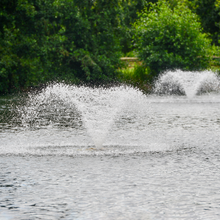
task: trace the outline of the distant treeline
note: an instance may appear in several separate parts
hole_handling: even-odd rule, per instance
[[[50,81],[62,80],[74,83],[105,83],[117,80],[117,71],[121,64],[120,57],[124,56],[137,48],[134,40],[135,32],[135,28],[132,24],[136,21],[138,17],[137,13],[142,11],[144,8],[149,7],[149,3],[154,3],[158,1],[133,0],[0,0],[0,94],[5,94],[17,91],[25,90],[31,87],[36,87]],[[209,34],[213,44],[219,45],[220,15],[220,0],[183,0],[182,2],[200,17],[203,31]],[[170,0],[166,2],[174,9],[179,0]]]

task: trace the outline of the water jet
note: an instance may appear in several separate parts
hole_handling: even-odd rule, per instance
[[[175,94],[185,94],[188,98],[192,98],[196,95],[203,93],[212,92],[216,92],[220,90],[220,83],[219,78],[216,73],[215,73],[211,71],[186,71],[176,70],[174,71],[168,71],[162,74],[156,82],[154,91],[158,94],[168,94],[166,95]]]

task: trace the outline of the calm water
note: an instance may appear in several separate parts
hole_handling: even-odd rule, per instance
[[[202,95],[189,99],[184,96],[144,96],[137,93],[134,99],[126,99],[121,107],[114,108],[115,104],[109,105],[109,112],[98,105],[101,110],[97,110],[93,105],[84,105],[80,108],[76,108],[64,98],[61,102],[54,98],[52,102],[46,105],[45,100],[39,104],[30,105],[22,98],[1,98],[0,113],[0,219],[65,219],[96,220],[104,219],[211,219],[215,220],[220,218],[220,100],[220,94]],[[82,112],[87,106],[92,111]],[[101,115],[110,115],[110,117],[101,117]],[[94,111],[100,117],[95,117]],[[60,89],[57,94],[61,94]],[[21,114],[22,110],[25,114]]]

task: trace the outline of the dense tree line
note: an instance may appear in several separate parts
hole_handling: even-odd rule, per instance
[[[192,11],[196,13],[200,18],[201,23],[204,30],[204,32],[209,33],[211,40],[212,38],[212,43],[216,45],[220,45],[220,1],[218,0],[191,0],[190,9],[191,7]]]
[[[34,0],[0,0],[0,93],[2,94],[37,86],[53,80],[63,80],[75,83],[85,82],[96,83],[100,83],[109,82],[115,80],[117,76],[117,70],[120,65],[120,57],[136,48],[136,42],[132,40],[136,30],[132,24],[138,19],[137,12],[141,12],[144,8],[149,7],[148,2],[154,3],[158,1],[154,0],[151,1],[141,0]],[[183,0],[182,2],[194,12],[199,15],[203,27],[203,31],[209,33],[213,44],[219,45],[219,27],[220,5],[218,0]],[[177,0],[169,0],[170,7],[175,7]]]
[[[36,86],[51,80],[68,80],[74,82],[84,81],[97,82],[113,80],[116,74],[122,49],[121,42],[127,31],[125,24],[127,19],[135,15],[134,8],[142,7],[142,1],[123,1],[113,0],[109,1],[97,0],[1,0],[0,5],[0,93],[14,91],[18,89],[24,89],[31,86]]]

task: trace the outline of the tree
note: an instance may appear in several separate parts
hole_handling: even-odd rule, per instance
[[[65,28],[65,34],[66,38],[64,46],[66,51],[62,60],[62,66],[68,70],[74,69],[76,77],[84,81],[94,82],[111,80],[117,75],[115,70],[119,64],[120,50],[119,40],[116,36],[117,27],[120,25],[120,18],[121,10],[118,6],[118,0],[110,1],[104,1],[100,0],[94,1],[85,1],[76,2],[72,1],[65,1],[65,4],[57,6],[57,10],[61,13],[64,13],[61,20],[62,24]]]
[[[120,38],[122,35],[121,27],[123,26],[123,15],[122,0],[105,1],[101,0],[35,0],[1,0],[0,5],[0,93],[6,93],[27,88],[31,86],[38,86],[39,84],[54,80],[67,80],[75,83],[80,81],[84,82],[95,83],[109,82],[115,79],[120,60],[121,53]]]
[[[189,5],[192,11],[197,14],[200,18],[200,19],[203,29],[204,32],[209,34],[212,40],[212,44],[219,45],[219,41],[220,23],[219,25],[220,17],[220,13],[219,0],[191,0],[188,2],[192,4],[189,4]]]
[[[54,30],[52,34],[48,34],[54,27],[54,23],[47,24],[48,19],[46,18],[55,12],[48,10],[47,13],[43,13],[42,9],[43,7],[47,9],[53,8],[52,5],[53,1],[49,0],[45,3],[39,0],[2,0],[0,4],[0,31],[1,29],[0,38],[0,93],[6,93],[15,91],[20,89],[24,89],[30,86],[35,86],[42,82],[44,82],[48,79],[49,67],[53,63],[48,58],[49,41],[51,44],[56,39]]]
[[[172,9],[166,1],[160,1],[156,4],[151,4],[150,8],[145,10],[139,14],[139,20],[134,25],[137,32],[136,38],[135,38],[139,52],[139,56],[146,66],[150,67],[151,73],[157,75],[161,72],[170,69],[196,70],[207,68],[210,60],[209,53],[210,41],[204,33],[202,33],[202,29],[197,15],[191,12],[191,10],[184,5],[179,3]]]

